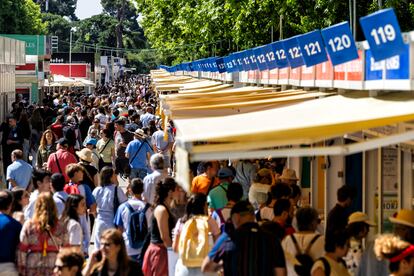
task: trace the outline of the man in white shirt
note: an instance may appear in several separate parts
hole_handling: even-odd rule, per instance
[[[60,218],[64,210],[66,201],[67,201],[68,195],[67,193],[63,191],[65,184],[65,179],[63,175],[59,173],[56,173],[51,176],[51,189],[53,193],[53,198],[56,204],[58,212],[58,217]]]
[[[146,176],[143,180],[144,186],[144,190],[143,194],[144,200],[152,205],[154,204],[155,192],[155,187],[158,182],[163,180],[168,176],[164,168],[164,159],[162,154],[157,153],[157,154],[152,155],[150,159],[150,164],[153,171],[152,173]]]
[[[174,142],[174,140],[171,132],[167,132],[167,138],[168,139],[164,140],[164,133],[165,135],[162,125],[162,121],[160,120],[158,124],[158,131],[154,132],[151,139],[153,147],[154,152],[162,154],[162,155],[164,159],[164,168],[170,168],[170,163],[172,147]]]

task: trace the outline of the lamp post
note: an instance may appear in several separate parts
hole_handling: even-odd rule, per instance
[[[76,31],[76,27],[71,27],[70,32],[70,40],[69,57],[69,77],[71,77],[72,73],[72,32],[75,31]]]

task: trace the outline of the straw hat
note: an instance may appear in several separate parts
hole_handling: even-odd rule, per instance
[[[376,224],[374,222],[370,221],[368,215],[362,212],[355,212],[351,214],[348,219],[348,225],[352,223],[363,222],[369,225],[370,226],[376,226]]]
[[[390,222],[407,226],[414,228],[414,210],[402,209],[397,213],[398,214],[394,217],[389,217]]]
[[[147,137],[145,133],[142,129],[137,129],[134,133],[134,135],[138,137],[143,139]]]
[[[91,150],[87,148],[83,148],[81,151],[77,151],[76,154],[80,159],[90,163],[93,162],[92,156],[92,152]]]
[[[292,169],[286,168],[285,168],[282,173],[282,174],[279,178],[283,180],[299,180],[296,175],[296,171]]]

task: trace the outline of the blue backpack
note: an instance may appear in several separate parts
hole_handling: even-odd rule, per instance
[[[143,245],[146,237],[148,233],[148,226],[146,217],[146,213],[148,209],[151,205],[147,203],[143,209],[139,210],[134,210],[132,206],[126,201],[126,207],[130,210],[129,225],[129,231],[128,236],[130,247],[136,249],[140,249]]]

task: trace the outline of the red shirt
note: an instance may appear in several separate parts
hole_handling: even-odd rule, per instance
[[[69,182],[69,178],[66,174],[66,169],[67,165],[71,164],[76,163],[78,162],[75,156],[71,153],[63,149],[59,149],[57,152],[50,155],[47,162],[47,167],[51,173],[61,173],[64,175],[66,182]],[[59,162],[59,167],[58,165]]]

